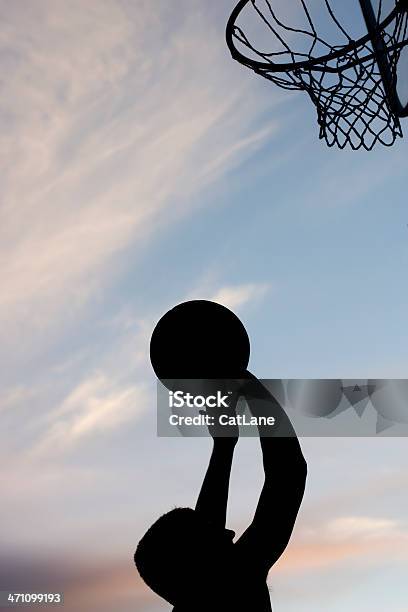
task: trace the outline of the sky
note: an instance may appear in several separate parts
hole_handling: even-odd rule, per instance
[[[208,439],[156,438],[155,379],[148,360],[149,337],[158,318],[176,303],[193,298],[212,299],[233,309],[244,322],[251,340],[250,368],[259,378],[405,378],[408,356],[404,339],[407,297],[408,218],[406,212],[407,139],[367,152],[329,149],[319,140],[315,111],[305,94],[280,90],[230,59],[223,31],[234,2],[99,0],[0,0],[0,134],[1,178],[0,231],[0,480],[2,495],[0,589],[64,590],[66,611],[164,612],[169,606],[145,587],[132,564],[135,545],[153,520],[174,506],[194,505],[211,447]],[[406,567],[408,552],[406,439],[379,437],[367,438],[304,438],[300,441],[309,466],[307,490],[290,546],[269,575],[273,608],[279,612],[334,611],[407,612]],[[229,526],[240,533],[252,517],[262,481],[259,448],[255,439],[242,439],[237,447],[231,485]]]

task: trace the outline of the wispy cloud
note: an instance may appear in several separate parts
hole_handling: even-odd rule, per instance
[[[233,286],[226,286],[222,287],[208,298],[213,301],[221,304],[231,309],[238,308],[249,302],[259,300],[265,295],[269,288],[269,283],[252,283]]]
[[[27,387],[21,384],[21,385],[14,386],[4,390],[0,395],[0,412],[7,409],[11,409],[16,406],[21,405],[21,403],[29,401],[35,394],[35,390],[31,387]]]
[[[58,408],[47,415],[49,425],[39,442],[34,447],[31,454],[35,456],[51,452],[55,454],[70,449],[83,438],[113,430],[132,419],[140,418],[151,399],[147,388],[141,384],[130,386],[119,385],[102,374],[97,374],[82,382],[75,388],[69,394]]]
[[[32,6],[27,17],[17,4],[8,14],[2,38],[3,49],[1,66],[8,84],[7,95],[2,98],[2,117],[4,170],[0,262],[3,289],[0,300],[0,317],[3,346],[10,348],[24,335],[26,349],[30,336],[43,343],[62,332],[65,320],[71,320],[113,276],[115,259],[129,244],[141,248],[158,232],[181,216],[192,212],[189,194],[212,182],[258,148],[264,142],[269,130],[254,131],[244,108],[238,103],[248,81],[236,81],[223,45],[219,46],[218,33],[204,23],[206,16],[192,7],[170,30],[167,13],[144,3],[128,12],[117,2],[92,2],[76,7],[48,1]],[[200,86],[202,73],[206,74],[205,88]],[[151,42],[162,39],[159,48]],[[170,206],[172,214],[162,215]],[[209,69],[216,62],[219,70]]]
[[[231,309],[239,309],[244,306],[262,299],[271,288],[270,282],[260,283],[224,284],[217,279],[220,274],[220,270],[215,273],[210,273],[198,283],[196,287],[189,293],[186,299],[202,299],[214,301]]]
[[[395,520],[363,516],[347,516],[333,519],[327,526],[327,533],[336,539],[363,538],[381,538],[388,535],[392,536],[397,534],[399,525]]]
[[[381,517],[359,516],[342,516],[331,519],[317,528],[313,527],[305,528],[296,536],[285,554],[279,561],[274,571],[290,572],[295,571],[313,571],[317,568],[327,568],[333,565],[357,563],[362,560],[366,563],[380,563],[384,554],[391,554],[394,560],[408,558],[408,532],[405,527],[395,520]]]
[[[110,324],[120,315],[119,339],[108,338],[93,352],[79,341],[73,350],[61,348],[52,367],[55,382],[50,383],[50,369],[41,374],[41,355],[76,329],[87,306],[103,301],[120,263],[121,271],[129,264],[123,253],[132,248],[132,265],[137,265],[137,253],[152,244],[169,227],[201,204],[196,196],[204,186],[210,186],[262,146],[277,126],[276,121],[254,130],[254,117],[240,104],[244,94],[248,102],[252,97],[248,80],[239,78],[224,44],[223,21],[214,21],[198,2],[195,6],[185,2],[177,22],[165,1],[154,7],[148,1],[135,6],[108,0],[102,6],[97,0],[90,0],[85,6],[76,0],[68,6],[61,2],[44,1],[29,8],[0,2],[2,16],[0,67],[8,88],[0,102],[1,152],[3,201],[0,208],[0,272],[3,286],[0,298],[0,355],[11,374],[12,383],[4,382],[0,402],[9,415],[14,414],[24,445],[34,444],[35,453],[61,453],[99,432],[109,432],[138,415],[146,395],[141,372],[146,365],[148,355],[147,339],[153,325],[154,305],[148,314],[132,309],[125,322],[121,314],[111,314]],[[221,301],[234,307],[254,299],[264,290],[256,285],[211,290]],[[37,379],[26,375],[34,359]],[[37,397],[38,409],[29,410],[31,402]],[[144,334],[139,333],[139,322],[145,321]],[[12,449],[13,437],[5,445]]]

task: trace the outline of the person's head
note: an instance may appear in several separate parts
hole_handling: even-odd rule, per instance
[[[215,581],[228,562],[228,555],[232,546],[232,540],[235,534],[231,531],[217,529],[203,519],[196,511],[189,508],[176,508],[159,518],[148,530],[138,544],[134,557],[135,564],[143,580],[153,591],[173,605],[177,605],[189,600],[194,591],[204,575],[211,580],[211,575]]]

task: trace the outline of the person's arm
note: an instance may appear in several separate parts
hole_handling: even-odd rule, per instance
[[[209,464],[196,505],[195,510],[203,514],[204,518],[219,528],[224,529],[226,524],[226,517],[230,475],[234,451],[236,440],[229,438],[214,438],[213,443],[213,449]]]
[[[267,572],[285,550],[291,536],[305,489],[307,466],[294,430],[286,413],[270,392],[249,372],[245,395],[251,413],[257,417],[271,415],[275,417],[275,425],[258,427],[262,451],[265,480],[252,523],[236,543],[251,560]]]
[[[212,424],[208,426],[209,432],[213,439],[213,448],[207,471],[196,504],[195,510],[201,513],[205,519],[221,529],[225,529],[230,476],[234,451],[239,435],[239,429],[237,425],[220,425],[218,419],[221,414],[236,416],[236,406],[238,398],[233,381],[215,381],[213,391],[223,387],[225,391],[230,389],[228,407],[217,408],[213,407],[199,412],[213,419]],[[208,393],[210,381],[206,381]]]

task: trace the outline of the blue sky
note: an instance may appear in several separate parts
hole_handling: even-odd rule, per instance
[[[2,177],[0,235],[1,296],[0,305],[2,542],[1,566],[2,588],[64,587],[67,610],[163,611],[169,608],[143,586],[130,562],[137,541],[154,518],[175,505],[193,505],[208,458],[209,440],[156,439],[155,433],[155,380],[148,361],[148,340],[156,319],[171,306],[190,297],[213,299],[231,307],[243,319],[252,341],[251,368],[260,378],[405,377],[408,358],[404,337],[407,295],[406,139],[368,153],[330,150],[319,139],[315,113],[305,94],[280,91],[231,60],[224,43],[224,26],[233,3],[157,2],[121,0],[21,1],[11,4],[0,0],[0,64],[5,88],[0,103]],[[407,611],[404,569],[408,555],[406,439],[312,439],[301,441],[310,467],[307,493],[291,547],[270,575],[273,602],[281,612],[316,610]],[[237,450],[231,490],[230,523],[238,531],[244,528],[255,506],[261,478],[257,440],[242,440]]]

